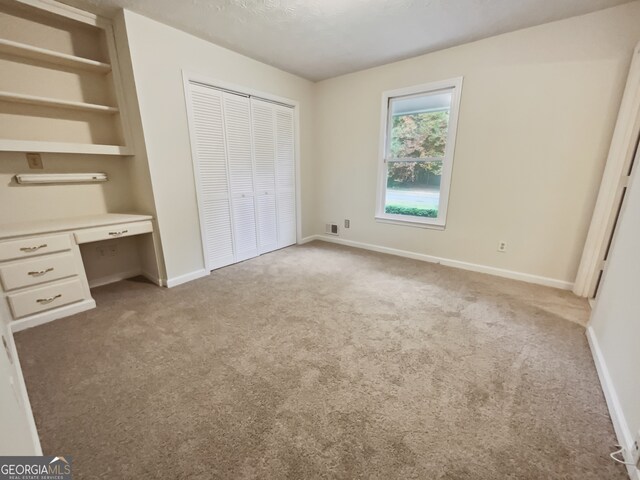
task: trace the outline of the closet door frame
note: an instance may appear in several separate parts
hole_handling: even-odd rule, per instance
[[[194,133],[191,126],[194,122],[189,88],[191,82],[233,93],[254,97],[286,106],[293,109],[294,125],[294,147],[295,181],[296,229],[296,244],[301,243],[301,200],[300,177],[300,118],[298,101],[216,79],[196,73],[182,70],[183,85],[189,131],[191,155],[192,159],[195,189],[198,208],[198,215],[204,266],[208,273],[210,270],[210,263],[206,246],[206,235],[204,229],[203,204],[200,189],[200,178],[197,166],[197,152]]]

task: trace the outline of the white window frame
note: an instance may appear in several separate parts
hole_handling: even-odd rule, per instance
[[[382,96],[381,119],[381,128],[379,154],[378,183],[375,218],[379,222],[413,226],[443,230],[446,224],[446,219],[454,157],[460,100],[462,92],[463,76],[455,78],[393,90],[383,92]],[[389,155],[390,144],[389,140],[392,126],[391,118],[390,99],[434,93],[440,90],[448,90],[453,88],[450,111],[447,138],[443,160],[443,170],[441,178],[438,214],[437,218],[420,217],[397,214],[390,214],[385,212],[385,204],[387,184],[387,159]],[[424,161],[429,159],[410,158],[406,160],[417,161]]]

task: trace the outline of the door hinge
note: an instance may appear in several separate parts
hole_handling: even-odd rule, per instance
[[[623,177],[621,184],[622,184],[622,187],[629,187],[630,181],[631,176],[630,175],[626,175],[628,176]]]

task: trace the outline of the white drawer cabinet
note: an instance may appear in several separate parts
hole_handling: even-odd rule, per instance
[[[26,327],[95,307],[95,302],[91,296],[79,248],[75,242],[72,232],[60,232],[55,234],[31,235],[4,241],[0,240],[0,282],[2,296],[0,310],[5,310],[16,326],[24,324]]]
[[[121,214],[105,214],[101,215],[8,225],[0,225],[0,316],[12,322],[12,330],[16,331],[96,307],[91,294],[79,245],[87,243],[153,232],[152,217],[145,215]]]
[[[149,220],[143,222],[137,222],[127,223],[102,227],[91,228],[80,230],[74,233],[75,240],[79,244],[112,239],[153,232],[152,224]]]
[[[0,243],[0,261],[10,260],[63,251],[71,249],[71,240],[68,234],[62,235],[55,235],[32,237],[23,238],[16,240],[8,241]]]
[[[74,257],[71,252],[65,252],[60,254],[52,254],[0,265],[0,278],[4,290],[7,291],[73,276],[78,275],[78,271]]]
[[[75,278],[74,279],[53,283],[42,287],[29,289],[20,293],[10,294],[7,296],[13,315],[16,319],[69,304],[81,301],[86,298],[81,279]]]

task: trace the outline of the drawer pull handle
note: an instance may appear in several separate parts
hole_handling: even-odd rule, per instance
[[[58,294],[52,297],[37,299],[36,302],[42,304],[48,304],[61,297],[62,295],[63,294]]]
[[[111,232],[107,233],[111,236],[118,236],[122,235],[129,232],[127,231],[129,230],[123,230],[121,231]]]
[[[39,277],[44,275],[49,272],[53,271],[54,269],[55,268],[51,267],[44,270],[38,271],[32,271],[28,272],[28,275],[35,277]]]
[[[41,245],[30,247],[24,247],[20,248],[20,251],[27,252],[31,252],[36,251],[42,248],[44,248],[48,246],[47,244],[41,244]]]

